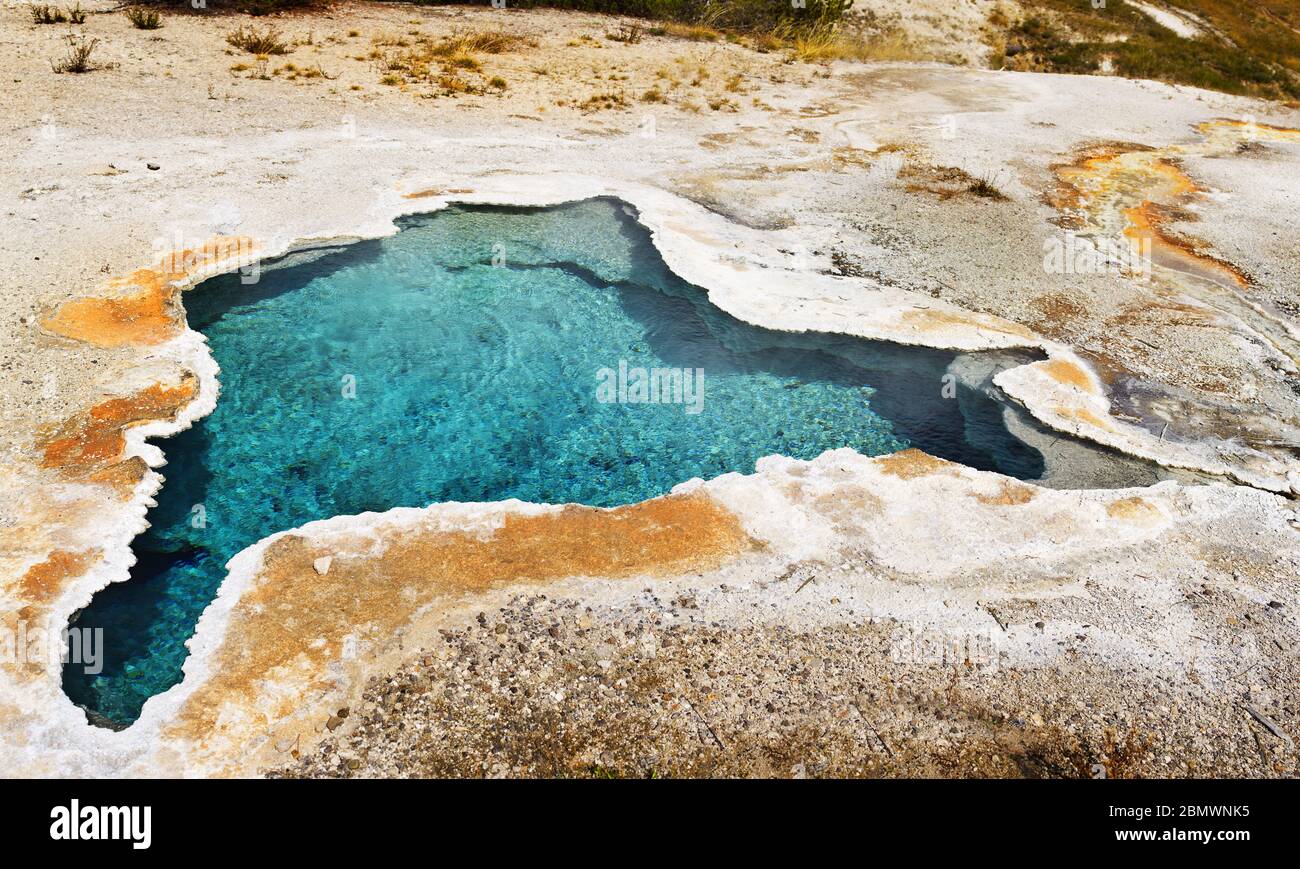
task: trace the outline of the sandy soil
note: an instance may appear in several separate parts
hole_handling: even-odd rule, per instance
[[[187,425],[213,405],[218,374],[166,288],[233,265],[229,261],[181,271],[155,268],[158,255],[236,234],[270,255],[306,240],[381,235],[397,214],[454,201],[546,202],[605,192],[636,202],[669,263],[738,317],[778,328],[822,328],[941,347],[1036,347],[1053,359],[1000,382],[1048,425],[1154,459],[1254,485],[1204,488],[1176,510],[1196,531],[1137,521],[1124,540],[1175,601],[1209,583],[1237,608],[1203,607],[1196,618],[1163,624],[1159,639],[1097,649],[1095,686],[1136,670],[1149,641],[1173,661],[1158,678],[1185,680],[1207,656],[1192,636],[1214,638],[1203,690],[1216,711],[1191,723],[1278,740],[1245,706],[1294,735],[1293,656],[1234,682],[1227,652],[1249,635],[1269,662],[1296,645],[1295,435],[1297,419],[1294,288],[1300,280],[1293,221],[1300,199],[1300,146],[1283,133],[1234,138],[1209,151],[1195,125],[1222,118],[1295,129],[1300,118],[1266,103],[1147,82],[982,71],[934,64],[804,65],[735,45],[648,37],[633,45],[607,39],[618,22],[592,15],[349,4],[323,14],[270,19],[295,45],[264,62],[225,43],[233,27],[269,21],[204,15],[169,16],[160,31],[138,31],[100,2],[78,32],[99,40],[91,73],[54,74],[49,61],[65,52],[68,27],[31,25],[22,6],[0,9],[0,81],[6,82],[0,221],[0,578],[4,612],[63,621],[105,583],[123,580],[164,455],[143,439]],[[258,636],[227,636],[242,594],[265,567],[255,553],[201,626],[185,685],[158,700],[152,719],[118,735],[92,729],[59,691],[57,668],[0,672],[0,731],[12,772],[253,772],[274,763],[267,711],[252,696],[203,694],[221,675],[210,663],[227,641],[258,643]],[[1001,504],[972,501],[966,562],[896,562],[892,581],[914,597],[894,618],[932,612],[952,586],[997,588],[1018,606],[1045,593],[1018,551],[999,548],[992,531],[1018,521],[1082,607],[1024,621],[1057,638],[1084,622],[1118,638],[1130,616],[1137,571],[1122,561],[1093,562],[1086,553],[1109,542],[1128,508],[1079,530],[1076,549],[1054,551],[1060,535],[1037,514],[1007,521]],[[1247,282],[1223,292],[1168,269],[1145,281],[1113,273],[1062,273],[1044,267],[1045,255],[1073,224],[1100,238],[1123,231],[1123,213],[1105,207],[1160,181],[1173,192],[1153,203],[1173,252],[1230,265]],[[404,665],[444,627],[478,610],[456,606],[400,615],[404,639],[301,704],[305,673],[282,674],[287,729],[321,739],[329,707],[357,701],[367,678]],[[478,93],[451,93],[434,82],[385,82],[390,60],[425,37],[501,28],[529,41],[460,76]],[[1149,175],[1114,175],[1097,207],[1062,194],[1062,171],[1099,147],[1125,153],[1150,149],[1193,182],[1184,190],[1155,162]],[[810,548],[698,574],[701,584],[748,569],[748,584],[767,582],[797,561],[839,562],[835,533]],[[903,488],[886,527],[899,537],[918,534],[953,493]],[[160,735],[161,721],[197,694],[230,717],[222,734]],[[1018,667],[1072,669],[1062,647],[1011,632]],[[725,508],[757,540],[767,496],[757,487]],[[1271,776],[1295,761],[1271,749],[1221,768]],[[862,618],[826,607],[806,628],[827,637]],[[848,541],[865,532],[796,497]],[[767,601],[762,633],[795,618],[777,601]],[[834,481],[807,498],[854,503]],[[614,592],[594,581],[577,588],[593,606]],[[860,550],[869,564],[894,559],[877,541]],[[1135,714],[1140,692],[1114,697],[1117,714]],[[884,593],[847,573],[844,591]],[[1071,676],[1043,683],[1062,697],[1074,690]],[[991,696],[1013,688],[1001,674],[986,684]],[[1164,762],[1144,768],[1158,775],[1187,769]],[[985,178],[1004,198],[972,192]],[[647,572],[678,581],[680,565]],[[963,611],[988,623],[972,596]]]

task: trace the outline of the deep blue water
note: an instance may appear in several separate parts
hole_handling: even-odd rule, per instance
[[[320,518],[444,501],[526,500],[610,506],[658,496],[685,479],[752,471],[757,458],[776,453],[807,459],[842,445],[875,455],[914,445],[939,456],[1028,479],[1042,474],[1042,456],[1006,433],[996,402],[966,390],[955,401],[940,394],[951,354],[825,334],[786,334],[745,325],[709,304],[704,293],[671,274],[626,206],[605,199],[551,209],[453,209],[406,221],[399,234],[285,262],[248,286],[236,274],[207,281],[184,296],[191,325],[205,333],[223,372],[216,411],[189,430],[162,443],[169,463],[150,529],[134,543],[138,560],[130,581],[103,590],[79,617],[79,626],[105,628],[105,666],[95,677],[70,664],[64,673],[67,693],[105,722],[120,726],[135,720],[145,699],[177,683],[196,620],[215,595],[228,558],[264,536]],[[699,414],[680,404],[601,403],[597,371],[625,367],[703,369],[704,391]]]

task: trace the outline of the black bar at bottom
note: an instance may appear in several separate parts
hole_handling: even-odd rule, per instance
[[[4,807],[0,829],[9,847],[36,848],[41,853],[112,851],[129,857],[157,854],[187,858],[238,854],[339,857],[342,845],[395,845],[399,841],[481,849],[491,855],[501,844],[535,842],[540,856],[562,852],[612,855],[659,844],[671,852],[681,840],[705,837],[693,852],[759,845],[774,838],[836,847],[907,848],[912,853],[965,853],[999,842],[1011,848],[1112,846],[1119,851],[1190,845],[1222,852],[1262,843],[1278,848],[1294,844],[1296,790],[1292,781],[1183,781],[1127,782],[880,781],[862,782],[520,782],[366,781],[0,781]]]

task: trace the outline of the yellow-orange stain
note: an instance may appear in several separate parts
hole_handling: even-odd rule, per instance
[[[447,195],[464,195],[474,193],[474,188],[438,188],[436,187],[423,189],[403,194],[403,198],[408,200],[435,197]]]
[[[1016,506],[1030,503],[1036,496],[1036,492],[1032,487],[1017,483],[1011,480],[1004,479],[999,482],[998,492],[990,495],[978,494],[973,497],[982,504],[996,506]]]
[[[943,331],[954,328],[971,329],[1008,335],[1029,340],[1035,339],[1034,333],[1028,329],[1015,323],[995,318],[983,318],[951,312],[928,309],[911,309],[902,313],[901,321],[904,325],[913,327],[925,332]]]
[[[1041,364],[1041,370],[1058,383],[1072,386],[1089,393],[1097,393],[1097,387],[1095,382],[1088,372],[1075,362],[1064,359],[1054,359]]]
[[[1114,501],[1107,505],[1107,515],[1111,518],[1119,520],[1144,524],[1149,524],[1160,519],[1163,515],[1157,506],[1140,497],[1131,497]]]
[[[1117,143],[1085,151],[1074,162],[1054,166],[1059,185],[1047,198],[1062,213],[1060,223],[1067,228],[1092,230],[1125,238],[1141,256],[1149,256],[1155,264],[1195,275],[1227,287],[1243,289],[1249,286],[1249,278],[1230,264],[1204,252],[1197,241],[1177,235],[1166,227],[1176,219],[1186,221],[1195,217],[1179,208],[1206,192],[1177,163],[1181,155],[1218,155],[1252,141],[1300,142],[1300,131],[1264,124],[1220,119],[1196,125],[1204,140],[1202,144],[1154,149],[1145,146]]]
[[[92,482],[105,484],[115,489],[123,500],[131,498],[136,488],[148,471],[148,464],[140,456],[133,456],[123,461],[114,463],[88,474],[87,479]]]
[[[1059,406],[1055,406],[1054,411],[1060,416],[1090,425],[1106,431],[1114,431],[1114,424],[1108,419],[1103,419],[1089,409]]]
[[[1220,118],[1198,124],[1196,129],[1209,139],[1213,139],[1220,134],[1225,132],[1231,134],[1231,143],[1235,145],[1241,142],[1261,138],[1266,141],[1275,141],[1300,143],[1300,130],[1244,120]]]
[[[20,599],[27,605],[43,605],[55,599],[64,589],[68,581],[84,574],[86,570],[102,556],[102,549],[90,549],[78,552],[56,550],[50,553],[46,560],[30,567],[19,580],[16,590]]]
[[[1244,290],[1249,286],[1249,280],[1229,263],[1197,250],[1192,240],[1172,236],[1163,229],[1163,224],[1168,221],[1161,209],[1152,202],[1144,202],[1123,211],[1127,224],[1122,234],[1140,249],[1148,252],[1155,264],[1202,277],[1221,285],[1231,285]]]
[[[958,465],[936,457],[915,448],[911,448],[892,454],[875,458],[874,461],[883,473],[906,480],[937,473],[942,471],[959,467]]]
[[[203,269],[213,269],[225,264],[239,264],[252,258],[256,245],[250,238],[236,236],[222,236],[210,240],[199,247],[176,250],[162,257],[154,267],[138,269],[128,275],[110,280],[104,288],[106,294],[67,301],[42,320],[42,327],[55,334],[106,348],[133,345],[156,345],[180,334],[185,327],[176,284]]]
[[[181,738],[200,739],[220,726],[224,706],[255,703],[265,692],[259,687],[281,678],[290,682],[276,690],[292,690],[291,700],[302,696],[312,683],[326,688],[328,662],[339,659],[344,638],[364,628],[389,638],[409,623],[414,614],[442,598],[453,598],[511,584],[539,584],[580,576],[614,579],[648,575],[674,575],[713,568],[758,544],[746,535],[736,516],[704,494],[692,493],[606,510],[573,505],[535,516],[507,515],[499,529],[487,535],[419,530],[396,532],[380,555],[353,557],[331,553],[298,535],[283,536],[268,547],[259,576],[234,607],[222,643],[214,654],[210,678],[188,699],[170,733]],[[327,554],[335,556],[326,575],[313,570],[313,560]]]
[[[71,477],[86,478],[94,474],[108,475],[113,484],[120,485],[123,479],[108,468],[120,457],[125,447],[125,432],[129,427],[156,420],[173,420],[182,408],[198,395],[198,378],[187,371],[176,386],[155,384],[129,397],[111,399],[97,405],[87,412],[76,414],[56,427],[44,430],[38,437],[38,447],[42,453],[41,467],[56,469]],[[132,468],[139,472],[139,465]]]

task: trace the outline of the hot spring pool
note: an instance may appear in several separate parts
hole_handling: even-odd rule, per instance
[[[869,455],[913,447],[975,467],[1031,479],[1043,473],[1043,456],[1008,433],[997,400],[967,389],[944,398],[944,376],[953,354],[826,334],[791,334],[745,325],[710,304],[704,292],[671,274],[626,204],[593,200],[549,209],[456,208],[405,220],[394,237],[289,258],[246,286],[236,274],[209,280],[184,296],[190,324],[205,334],[221,369],[221,394],[214,413],[165,443],[165,480],[147,532],[136,540],[132,579],[101,591],[74,624],[104,629],[104,670],[93,677],[74,665],[65,668],[65,689],[99,723],[122,726],[136,719],[145,700],[178,682],[196,620],[215,595],[228,559],[262,537],[321,518],[446,501],[523,500],[613,506],[661,495],[688,478],[753,471],[756,459],[774,453],[806,459],[845,445]],[[678,370],[683,387],[656,393],[669,403],[642,403],[637,370]],[[702,402],[694,389],[703,371]]]

